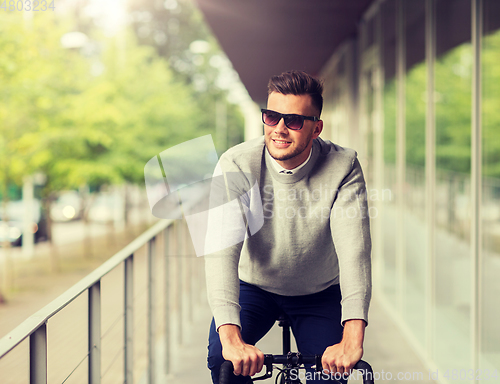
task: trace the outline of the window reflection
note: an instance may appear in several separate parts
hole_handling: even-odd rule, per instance
[[[471,276],[470,239],[471,221],[470,217],[471,203],[470,180],[471,142],[471,109],[472,63],[470,1],[458,0],[438,0],[436,4],[436,44],[437,58],[435,64],[436,162],[435,247],[435,285],[436,289],[435,306],[435,358],[440,368],[459,369],[470,366],[470,316]]]
[[[425,220],[426,198],[425,172],[426,130],[426,108],[427,70],[425,62],[425,0],[419,0],[404,3],[404,19],[406,47],[405,56],[406,69],[405,88],[405,133],[406,161],[404,193],[405,210],[404,214],[405,250],[406,254],[404,316],[419,343],[424,347],[425,337],[425,288],[427,267],[425,254],[426,246],[426,225]]]
[[[472,221],[471,148],[473,50],[471,42],[471,0],[388,0],[380,3],[379,11],[363,29],[360,79],[361,141],[366,162],[363,166],[370,185],[374,174],[383,174],[381,187],[392,191],[393,200],[382,200],[383,208],[376,224],[384,246],[374,256],[380,258],[380,273],[374,277],[381,283],[384,297],[399,314],[421,348],[431,353],[427,357],[437,365],[440,373],[461,372],[473,368],[494,372],[500,365],[500,308],[498,304],[500,263],[500,137],[498,129],[500,120],[500,0],[484,0],[484,26],[481,57],[482,98],[481,103],[482,164],[481,221],[480,311],[479,315],[480,349],[476,351],[471,339],[472,319],[474,308],[471,304],[474,253],[471,247],[471,233],[476,223]],[[398,120],[400,103],[398,86],[396,44],[399,38],[395,28],[402,5],[405,49],[404,54],[404,121]],[[434,39],[436,59],[432,64],[434,73],[434,90],[428,91],[428,64],[426,60],[426,6],[432,6],[436,19],[436,34]],[[435,201],[426,201],[426,139],[433,139],[435,147],[435,178],[431,183]],[[430,223],[434,232],[433,265],[427,265],[428,227]],[[383,116],[382,154],[379,150],[377,123],[380,112]],[[435,119],[435,137],[426,137],[427,119]],[[397,158],[399,133],[404,134],[404,165],[401,156]],[[428,116],[428,93],[433,93],[434,115]],[[432,306],[432,322],[426,323],[426,310]],[[479,353],[479,367],[472,367],[475,352]],[[434,212],[434,222],[425,214],[428,207]],[[397,168],[404,175],[400,189]],[[463,375],[452,380],[461,384]],[[382,160],[382,169],[373,161]],[[404,240],[402,248],[400,241],[401,233]],[[381,88],[382,100],[377,99]],[[340,94],[333,97],[341,102]],[[372,31],[370,40],[365,37]]]
[[[500,316],[500,309],[499,300],[500,288],[498,276],[500,275],[500,136],[498,131],[500,124],[500,114],[498,106],[500,105],[500,3],[496,0],[485,0],[484,5],[484,34],[482,44],[482,142],[482,233],[482,261],[480,277],[481,281],[481,322],[480,327],[481,331],[480,368],[492,370],[500,366],[500,328],[498,320]]]
[[[397,219],[396,202],[398,198],[396,190],[397,186],[396,173],[396,83],[395,75],[396,61],[396,0],[388,0],[381,6],[382,30],[382,45],[384,78],[383,101],[384,125],[383,134],[384,190],[392,190],[392,200],[383,200],[382,220],[384,237],[383,242],[384,275],[383,284],[384,290],[389,299],[398,307],[398,294],[397,263]]]

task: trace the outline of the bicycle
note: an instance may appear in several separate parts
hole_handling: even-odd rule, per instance
[[[327,375],[322,373],[321,355],[309,356],[305,356],[297,352],[291,352],[290,325],[285,315],[281,315],[278,320],[279,326],[283,328],[282,333],[282,337],[283,355],[264,354],[264,365],[266,368],[266,373],[258,377],[252,378],[250,382],[267,379],[272,377],[272,372],[274,368],[280,371],[276,378],[276,384],[278,384],[278,379],[280,384],[302,384],[298,370],[306,368],[305,365],[315,366],[316,372],[321,375]],[[372,367],[366,361],[360,360],[355,365],[353,369],[360,371],[363,376],[363,384],[374,384]],[[231,361],[225,361],[220,368],[219,384],[230,384],[230,378],[234,368]],[[277,367],[276,365],[282,365],[282,368]],[[333,375],[334,379],[337,377]]]

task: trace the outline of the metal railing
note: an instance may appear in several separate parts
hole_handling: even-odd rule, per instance
[[[193,307],[200,303],[204,295],[203,270],[203,260],[195,256],[185,221],[181,220],[162,220],[141,235],[56,299],[22,323],[11,332],[0,340],[0,363],[25,341],[29,340],[29,372],[29,384],[46,384],[50,375],[48,371],[48,341],[47,322],[82,295],[88,295],[88,313],[88,346],[86,354],[76,367],[65,367],[69,372],[65,373],[63,383],[71,377],[80,364],[88,360],[88,383],[93,384],[100,384],[103,376],[102,357],[102,333],[101,281],[107,275],[123,266],[123,307],[118,319],[123,321],[123,333],[121,337],[123,358],[121,362],[123,379],[118,382],[129,383],[138,382],[137,377],[146,375],[146,383],[154,383],[158,375],[158,367],[162,366],[164,375],[171,371],[171,352],[172,348],[183,343],[185,325],[193,320]],[[138,373],[137,362],[134,358],[134,345],[137,328],[134,324],[134,318],[138,318],[134,310],[140,295],[134,293],[136,255],[145,251],[147,305],[146,306],[147,363],[144,371]],[[2,384],[17,383],[23,381],[10,376],[11,380],[0,375]],[[175,328],[175,339],[171,334]],[[13,376],[22,373],[12,372]],[[159,355],[163,361],[158,362]],[[117,380],[115,374],[112,379]]]

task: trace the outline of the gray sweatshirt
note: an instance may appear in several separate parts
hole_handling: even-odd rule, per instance
[[[313,141],[312,155],[307,164],[291,175],[278,173],[271,163],[273,160],[265,149],[264,137],[234,146],[221,156],[216,174],[223,174],[219,187],[225,191],[222,200],[214,182],[211,194],[212,207],[231,202],[234,208],[239,198],[238,213],[227,208],[209,216],[207,235],[206,276],[209,302],[215,319],[217,328],[224,324],[235,324],[241,327],[239,315],[239,279],[273,293],[289,296],[312,294],[323,290],[334,284],[340,284],[342,296],[342,323],[351,319],[363,319],[368,323],[368,311],[371,295],[371,244],[366,189],[363,174],[355,151],[318,138]]]

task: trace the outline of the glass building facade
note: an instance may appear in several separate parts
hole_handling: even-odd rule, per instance
[[[429,368],[439,369],[441,381],[459,383],[487,380],[500,383],[500,199],[500,0],[386,0],[375,1],[364,16],[356,37],[344,43],[335,53],[322,73],[325,83],[325,136],[340,145],[356,149],[363,167],[369,192],[372,226],[375,297],[382,302]]]

